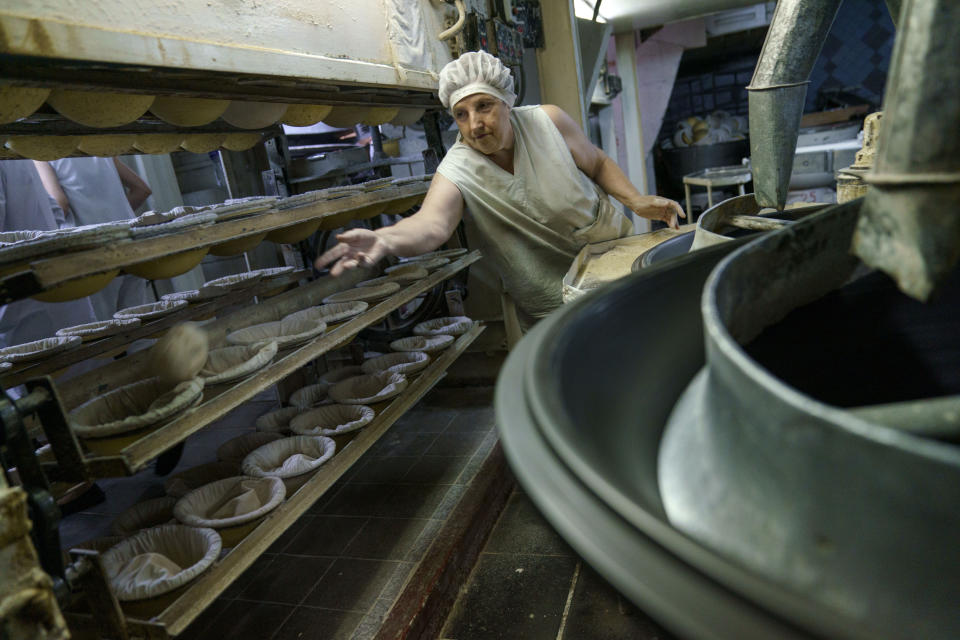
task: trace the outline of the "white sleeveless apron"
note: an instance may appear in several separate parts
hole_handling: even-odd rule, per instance
[[[611,202],[602,189],[577,167],[568,146],[548,115],[538,105],[512,108],[510,118],[515,138],[513,175],[502,169],[483,154],[469,147],[459,137],[436,171],[457,186],[484,241],[482,248],[498,269],[506,290],[525,313],[540,318],[562,305],[561,280],[578,252],[585,244],[609,240],[633,233],[632,223]]]

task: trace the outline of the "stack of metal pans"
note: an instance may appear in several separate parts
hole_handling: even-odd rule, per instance
[[[568,542],[626,596],[683,638],[873,638],[958,637],[960,626],[954,603],[960,591],[960,552],[954,543],[960,530],[960,454],[954,445],[868,421],[854,411],[832,407],[785,385],[752,360],[730,334],[747,341],[795,307],[810,303],[860,270],[846,251],[859,200],[754,239],[742,239],[717,245],[649,267],[570,305],[539,324],[509,356],[497,387],[497,417],[504,448],[521,483],[541,510]]]

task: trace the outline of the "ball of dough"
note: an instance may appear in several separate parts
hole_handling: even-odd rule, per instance
[[[148,358],[149,374],[158,376],[164,383],[175,384],[195,378],[207,360],[208,348],[208,341],[206,333],[194,323],[182,323],[173,327],[151,348]]]

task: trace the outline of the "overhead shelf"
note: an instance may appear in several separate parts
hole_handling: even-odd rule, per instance
[[[290,209],[276,210],[221,222],[205,227],[191,227],[159,236],[115,242],[87,250],[31,261],[27,270],[0,279],[0,301],[8,302],[28,297],[70,281],[148,261],[196,248],[215,245],[228,241],[288,227],[310,220],[327,218],[339,222],[338,227],[350,219],[349,212],[356,211],[362,218],[364,208],[379,203],[387,203],[427,193],[429,183],[415,182],[313,203]]]
[[[234,89],[253,99],[287,99],[311,90],[334,89],[339,86],[371,86],[385,89],[436,91],[438,69],[451,59],[449,48],[435,37],[442,31],[446,6],[427,3],[414,8],[380,0],[354,0],[346,12],[339,4],[288,0],[280,8],[247,0],[190,4],[190,20],[184,20],[184,8],[175,3],[139,4],[135,9],[123,0],[101,0],[95,3],[78,3],[65,12],[60,3],[49,0],[25,0],[10,8],[0,9],[0,29],[4,34],[0,50],[10,62],[0,68],[2,75],[35,81],[50,80],[57,66],[64,71],[59,80],[79,82],[85,69],[97,70],[128,89],[153,90],[164,85],[163,69],[177,78],[168,88],[178,90],[193,81],[201,85],[195,89],[217,97]],[[398,10],[415,13],[402,18],[409,26],[401,31],[391,21]],[[356,37],[360,27],[367,37]]]
[[[439,284],[479,259],[481,255],[477,250],[440,268],[425,278],[406,287],[355,317],[343,323],[262,369],[254,376],[229,387],[211,387],[207,389],[202,403],[192,411],[126,444],[114,455],[85,454],[82,462],[91,476],[100,477],[133,475],[158,456],[259,393],[325,353],[348,343],[363,329],[380,321],[393,311]],[[67,407],[75,406],[76,400],[107,391],[109,385],[95,375],[89,383],[67,385],[61,393]],[[329,283],[318,281],[299,288],[304,289]],[[229,325],[229,319],[225,319],[220,326]]]

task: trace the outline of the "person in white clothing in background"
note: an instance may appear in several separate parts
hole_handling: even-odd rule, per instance
[[[14,231],[27,230],[52,231],[63,225],[63,211],[47,194],[33,162],[29,160],[1,160],[0,165],[0,231]],[[12,346],[54,336],[59,329],[95,321],[94,311],[89,300],[85,298],[61,303],[45,303],[27,298],[0,307],[0,347]]]
[[[65,226],[80,226],[131,219],[135,216],[134,211],[142,205],[151,194],[149,186],[134,172],[116,158],[86,157],[82,158],[66,158],[49,162],[35,162],[47,192],[58,201],[65,214]],[[129,275],[123,275],[113,280],[107,287],[90,297],[99,320],[108,320],[120,309],[144,304],[153,298],[147,292],[148,281]]]
[[[633,233],[631,221],[609,201],[608,193],[641,217],[663,221],[675,229],[684,213],[679,204],[664,197],[641,195],[612,159],[591,143],[569,115],[554,105],[512,107],[515,98],[511,73],[498,59],[484,52],[470,52],[445,66],[440,74],[439,98],[453,115],[460,134],[438,168],[420,210],[412,216],[378,230],[353,229],[337,235],[338,244],[317,259],[317,269],[332,263],[331,274],[335,276],[352,267],[373,265],[387,255],[410,256],[433,250],[443,244],[453,234],[466,208],[480,232],[483,250],[497,268],[506,291],[519,308],[520,325],[527,326],[562,305],[561,279],[584,244],[624,237]]]

